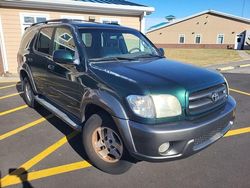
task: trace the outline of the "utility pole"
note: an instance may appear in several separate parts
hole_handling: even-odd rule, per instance
[[[244,13],[246,0],[243,0],[242,10],[241,15],[243,17],[244,17]]]

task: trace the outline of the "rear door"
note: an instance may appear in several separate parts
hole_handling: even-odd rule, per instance
[[[57,50],[65,50],[70,51],[73,56],[75,60],[74,64],[60,64],[55,62],[51,59],[48,64],[47,74],[48,86],[49,93],[48,96],[50,100],[51,100],[65,110],[78,117],[80,116],[79,112],[80,108],[81,97],[82,97],[80,90],[81,85],[78,79],[79,73],[78,69],[80,65],[79,54],[76,45],[75,38],[72,33],[70,27],[63,26],[61,27],[57,27],[55,31],[54,39],[53,44],[53,52]]]
[[[48,91],[47,84],[48,79],[47,74],[47,70],[48,62],[51,61],[52,57],[52,47],[51,49],[52,44],[52,40],[54,29],[53,27],[44,27],[40,29],[39,33],[37,33],[37,36],[33,46],[33,49],[30,50],[33,52],[28,54],[30,55],[26,58],[29,63],[33,76],[35,82],[39,93],[45,95],[47,95]]]

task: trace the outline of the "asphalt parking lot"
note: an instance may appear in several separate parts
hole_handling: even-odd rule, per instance
[[[224,73],[228,80],[231,90],[231,94],[237,101],[237,110],[236,121],[233,129],[222,139],[215,144],[203,151],[189,158],[178,161],[159,163],[154,163],[140,162],[134,165],[127,173],[120,175],[112,175],[106,174],[93,167],[85,161],[85,156],[82,151],[81,140],[81,136],[75,132],[59,119],[53,116],[46,110],[41,107],[37,110],[28,108],[20,96],[20,85],[17,83],[12,83],[0,82],[0,169],[1,183],[0,187],[107,187],[111,188],[124,187],[197,187],[223,187],[230,188],[240,187],[250,188],[250,112],[250,74],[234,73]]]

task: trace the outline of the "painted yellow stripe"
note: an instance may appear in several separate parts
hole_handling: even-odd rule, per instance
[[[16,108],[11,109],[6,111],[0,112],[0,116],[6,115],[17,111],[20,110],[21,110],[28,107],[27,105],[23,105],[21,106],[20,106]]]
[[[241,64],[243,65],[239,65],[239,67],[244,68],[245,67],[249,67],[250,65],[250,64]]]
[[[15,80],[9,80],[3,81],[5,80],[0,80],[0,84],[3,83],[17,83],[21,81],[18,79]]]
[[[38,179],[56,175],[60,174],[74,171],[87,168],[91,166],[88,162],[84,161],[79,161],[81,162],[77,162],[65,165],[55,167],[42,170],[28,173],[28,175],[19,175],[23,173],[23,170],[18,170],[5,177],[1,180],[0,181],[2,183],[2,187],[4,187],[21,183],[23,182],[21,181],[27,179],[27,181],[30,181]],[[247,128],[243,128],[229,131],[225,136],[226,137],[233,136],[250,132],[250,127],[245,127]],[[23,168],[25,166],[29,166],[27,165],[21,165],[24,166],[19,168],[19,169]]]
[[[235,68],[233,66],[229,66],[227,67],[218,68],[217,70],[221,71],[232,70]]]
[[[0,97],[0,100],[8,98],[22,94],[24,92],[18,92],[20,93],[15,93],[7,95]]]
[[[230,88],[229,90],[237,93],[245,95],[250,96],[250,93],[249,93],[235,89]]]
[[[27,178],[27,174],[18,176],[14,175],[9,177],[8,181],[6,181],[2,183],[2,187],[4,187],[17,184],[22,183],[22,180],[25,180],[30,181],[38,179],[56,175],[64,173],[82,169],[92,166],[86,161],[82,161],[78,162],[60,166],[46,169],[29,173]]]
[[[0,136],[0,141],[16,134],[27,129],[35,126],[38,125],[43,122],[53,117],[53,115],[49,115],[49,116],[41,118],[37,120],[22,126],[16,129],[1,135]]]
[[[5,88],[15,87],[17,85],[15,84],[11,85],[5,86],[0,87],[0,89],[7,89]]]
[[[15,170],[8,175],[7,175],[0,180],[0,184],[3,186],[11,185],[12,183],[12,175],[19,176],[26,171],[27,171],[32,167],[42,160],[55,151],[68,142],[68,141],[76,136],[78,132],[75,131],[62,138],[58,141],[47,148],[22,165],[16,170]]]
[[[250,127],[244,127],[246,128],[242,128],[229,131],[224,137],[226,137],[238,135],[248,133],[250,133]]]

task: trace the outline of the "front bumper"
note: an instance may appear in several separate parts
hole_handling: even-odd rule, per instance
[[[235,113],[236,103],[235,101],[230,95],[225,106],[217,112],[201,118],[193,120],[162,124],[158,125],[147,125],[134,122],[127,120],[122,120],[114,117],[124,141],[131,155],[140,160],[155,162],[160,161],[165,161],[178,159],[187,157],[207,147],[219,139],[231,129],[235,117]],[[158,148],[162,144],[168,142],[171,144],[167,152],[163,155],[159,154]]]

